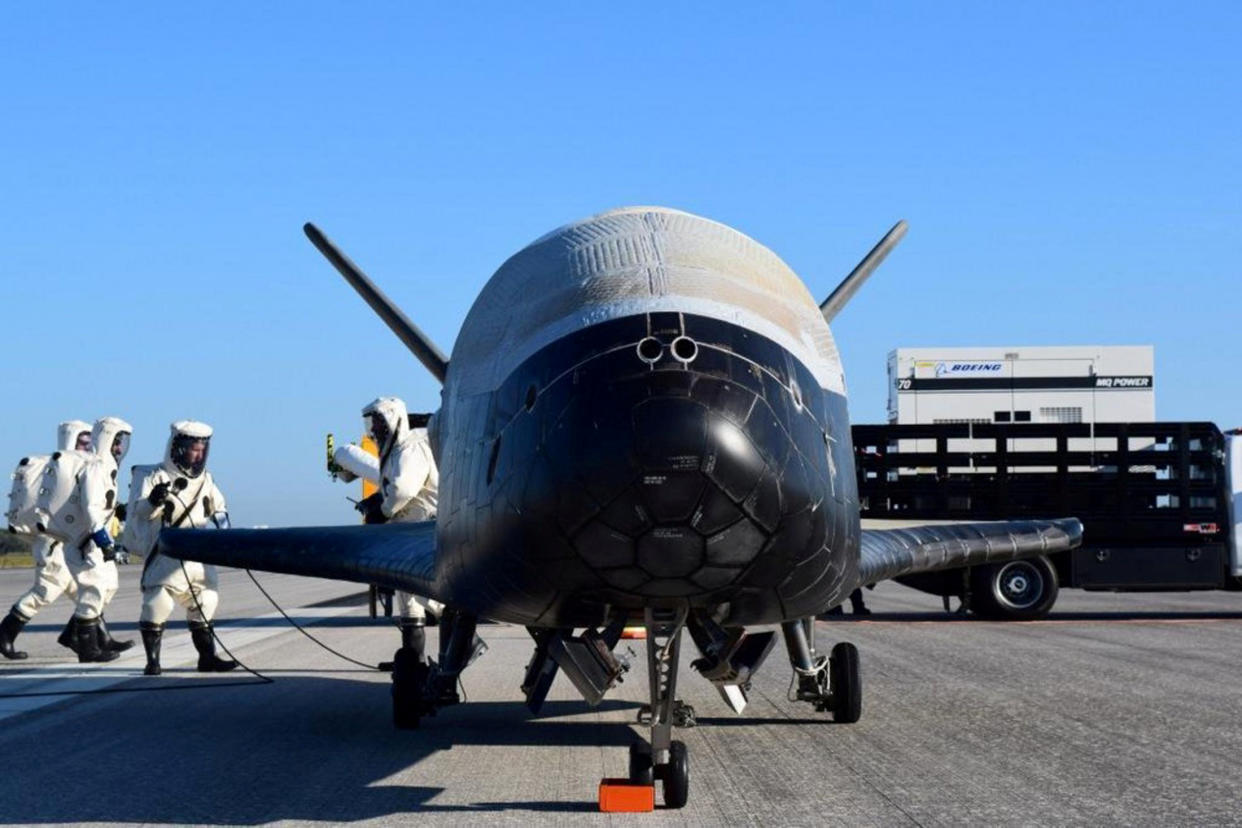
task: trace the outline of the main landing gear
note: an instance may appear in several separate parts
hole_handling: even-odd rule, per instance
[[[681,633],[688,615],[684,609],[673,613],[663,613],[647,609],[645,613],[647,656],[651,703],[640,708],[638,722],[651,728],[651,741],[632,744],[629,751],[629,776],[632,783],[650,785],[658,780],[662,783],[664,805],[669,808],[681,808],[686,804],[689,794],[690,774],[687,748],[683,742],[672,739],[672,727],[694,727],[695,713],[693,707],[676,699],[676,684],[681,648]]]
[[[796,699],[813,705],[816,710],[831,712],[836,723],[856,723],[861,715],[862,692],[858,649],[852,644],[843,642],[835,645],[828,657],[817,654],[814,647],[814,618],[782,622],[782,628],[790,660],[797,679]]]
[[[476,633],[477,616],[446,608],[440,620],[438,661],[426,660],[422,646],[403,647],[395,653],[392,680],[393,718],[397,729],[418,729],[422,717],[435,714],[439,709],[461,702],[456,687],[461,672],[488,648]]]

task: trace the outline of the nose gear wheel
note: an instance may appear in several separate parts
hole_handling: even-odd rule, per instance
[[[681,634],[687,618],[687,612],[684,608],[673,613],[644,610],[650,698],[650,703],[641,708],[638,715],[638,723],[650,727],[650,742],[633,743],[629,749],[630,781],[648,786],[658,780],[662,783],[664,805],[669,808],[681,808],[687,803],[690,779],[687,748],[683,742],[671,739],[673,727],[694,727],[695,713],[693,707],[676,699],[676,682],[680,656]]]

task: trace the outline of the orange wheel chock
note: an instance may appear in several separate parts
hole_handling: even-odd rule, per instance
[[[637,783],[625,778],[606,778],[601,780],[599,787],[599,811],[609,813],[641,813],[654,811],[655,804],[654,785]]]

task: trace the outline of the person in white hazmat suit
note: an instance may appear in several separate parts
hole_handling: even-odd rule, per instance
[[[91,437],[93,462],[87,464],[78,482],[79,508],[88,527],[89,536],[75,548],[67,546],[64,551],[65,562],[78,587],[74,614],[59,642],[74,649],[81,663],[115,660],[122,650],[129,648],[134,642],[115,642],[108,633],[103,613],[118,589],[119,579],[115,560],[116,544],[107,527],[120,507],[118,478],[120,465],[129,448],[133,427],[117,417],[102,417],[94,423]]]
[[[184,606],[191,637],[199,656],[197,668],[200,672],[221,672],[235,669],[237,662],[217,657],[211,623],[218,605],[218,578],[215,566],[170,558],[155,551],[160,528],[229,528],[226,500],[206,467],[213,428],[201,422],[183,420],[172,423],[164,459],[160,465],[134,467],[128,523],[123,537],[128,548],[141,552],[145,559],[141,582],[143,599],[139,625],[147,659],[145,675],[159,675],[161,641],[166,623],[176,603]]]
[[[42,609],[66,593],[72,598],[76,596],[77,586],[65,562],[63,543],[46,534],[36,534],[32,542],[32,549],[35,571],[34,585],[18,598],[0,625],[0,654],[9,659],[24,659],[29,656],[26,652],[15,650],[14,640],[28,622]],[[91,451],[91,424],[80,420],[69,420],[58,424],[57,451]]]
[[[362,410],[369,434],[379,449],[377,491],[357,505],[367,524],[434,520],[436,515],[438,496],[438,472],[428,436],[431,415],[408,415],[405,403],[396,397],[379,397]],[[410,593],[397,591],[397,600],[400,607],[402,647],[413,650],[422,661],[425,654],[425,630],[428,608],[438,616],[444,608],[441,604]],[[338,464],[351,471],[369,472],[368,464],[347,446],[336,452]],[[411,425],[412,418],[418,427]]]

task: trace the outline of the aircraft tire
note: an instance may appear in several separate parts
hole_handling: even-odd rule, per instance
[[[688,751],[683,741],[673,741],[670,746],[669,763],[662,768],[663,788],[663,800],[666,807],[671,808],[683,808],[688,800],[690,780],[690,775],[688,761]]]
[[[414,730],[419,729],[421,718],[416,709],[411,709],[411,705],[403,705],[394,698],[393,715],[394,725],[397,730]]]
[[[632,743],[629,748],[629,778],[631,782],[644,785],[651,785],[654,781],[654,774],[651,751],[647,745],[639,743]]]
[[[1055,568],[1045,556],[978,567],[972,571],[972,610],[978,617],[991,620],[1033,620],[1047,616],[1057,598],[1059,586]]]
[[[393,720],[395,728],[402,730],[411,730],[419,728],[423,705],[422,700],[422,690],[426,682],[427,672],[427,665],[403,648],[395,653],[392,684]]]
[[[838,723],[849,724],[857,722],[861,718],[862,695],[860,660],[856,646],[850,643],[842,642],[833,647],[830,657],[830,692],[832,696],[833,720]]]

